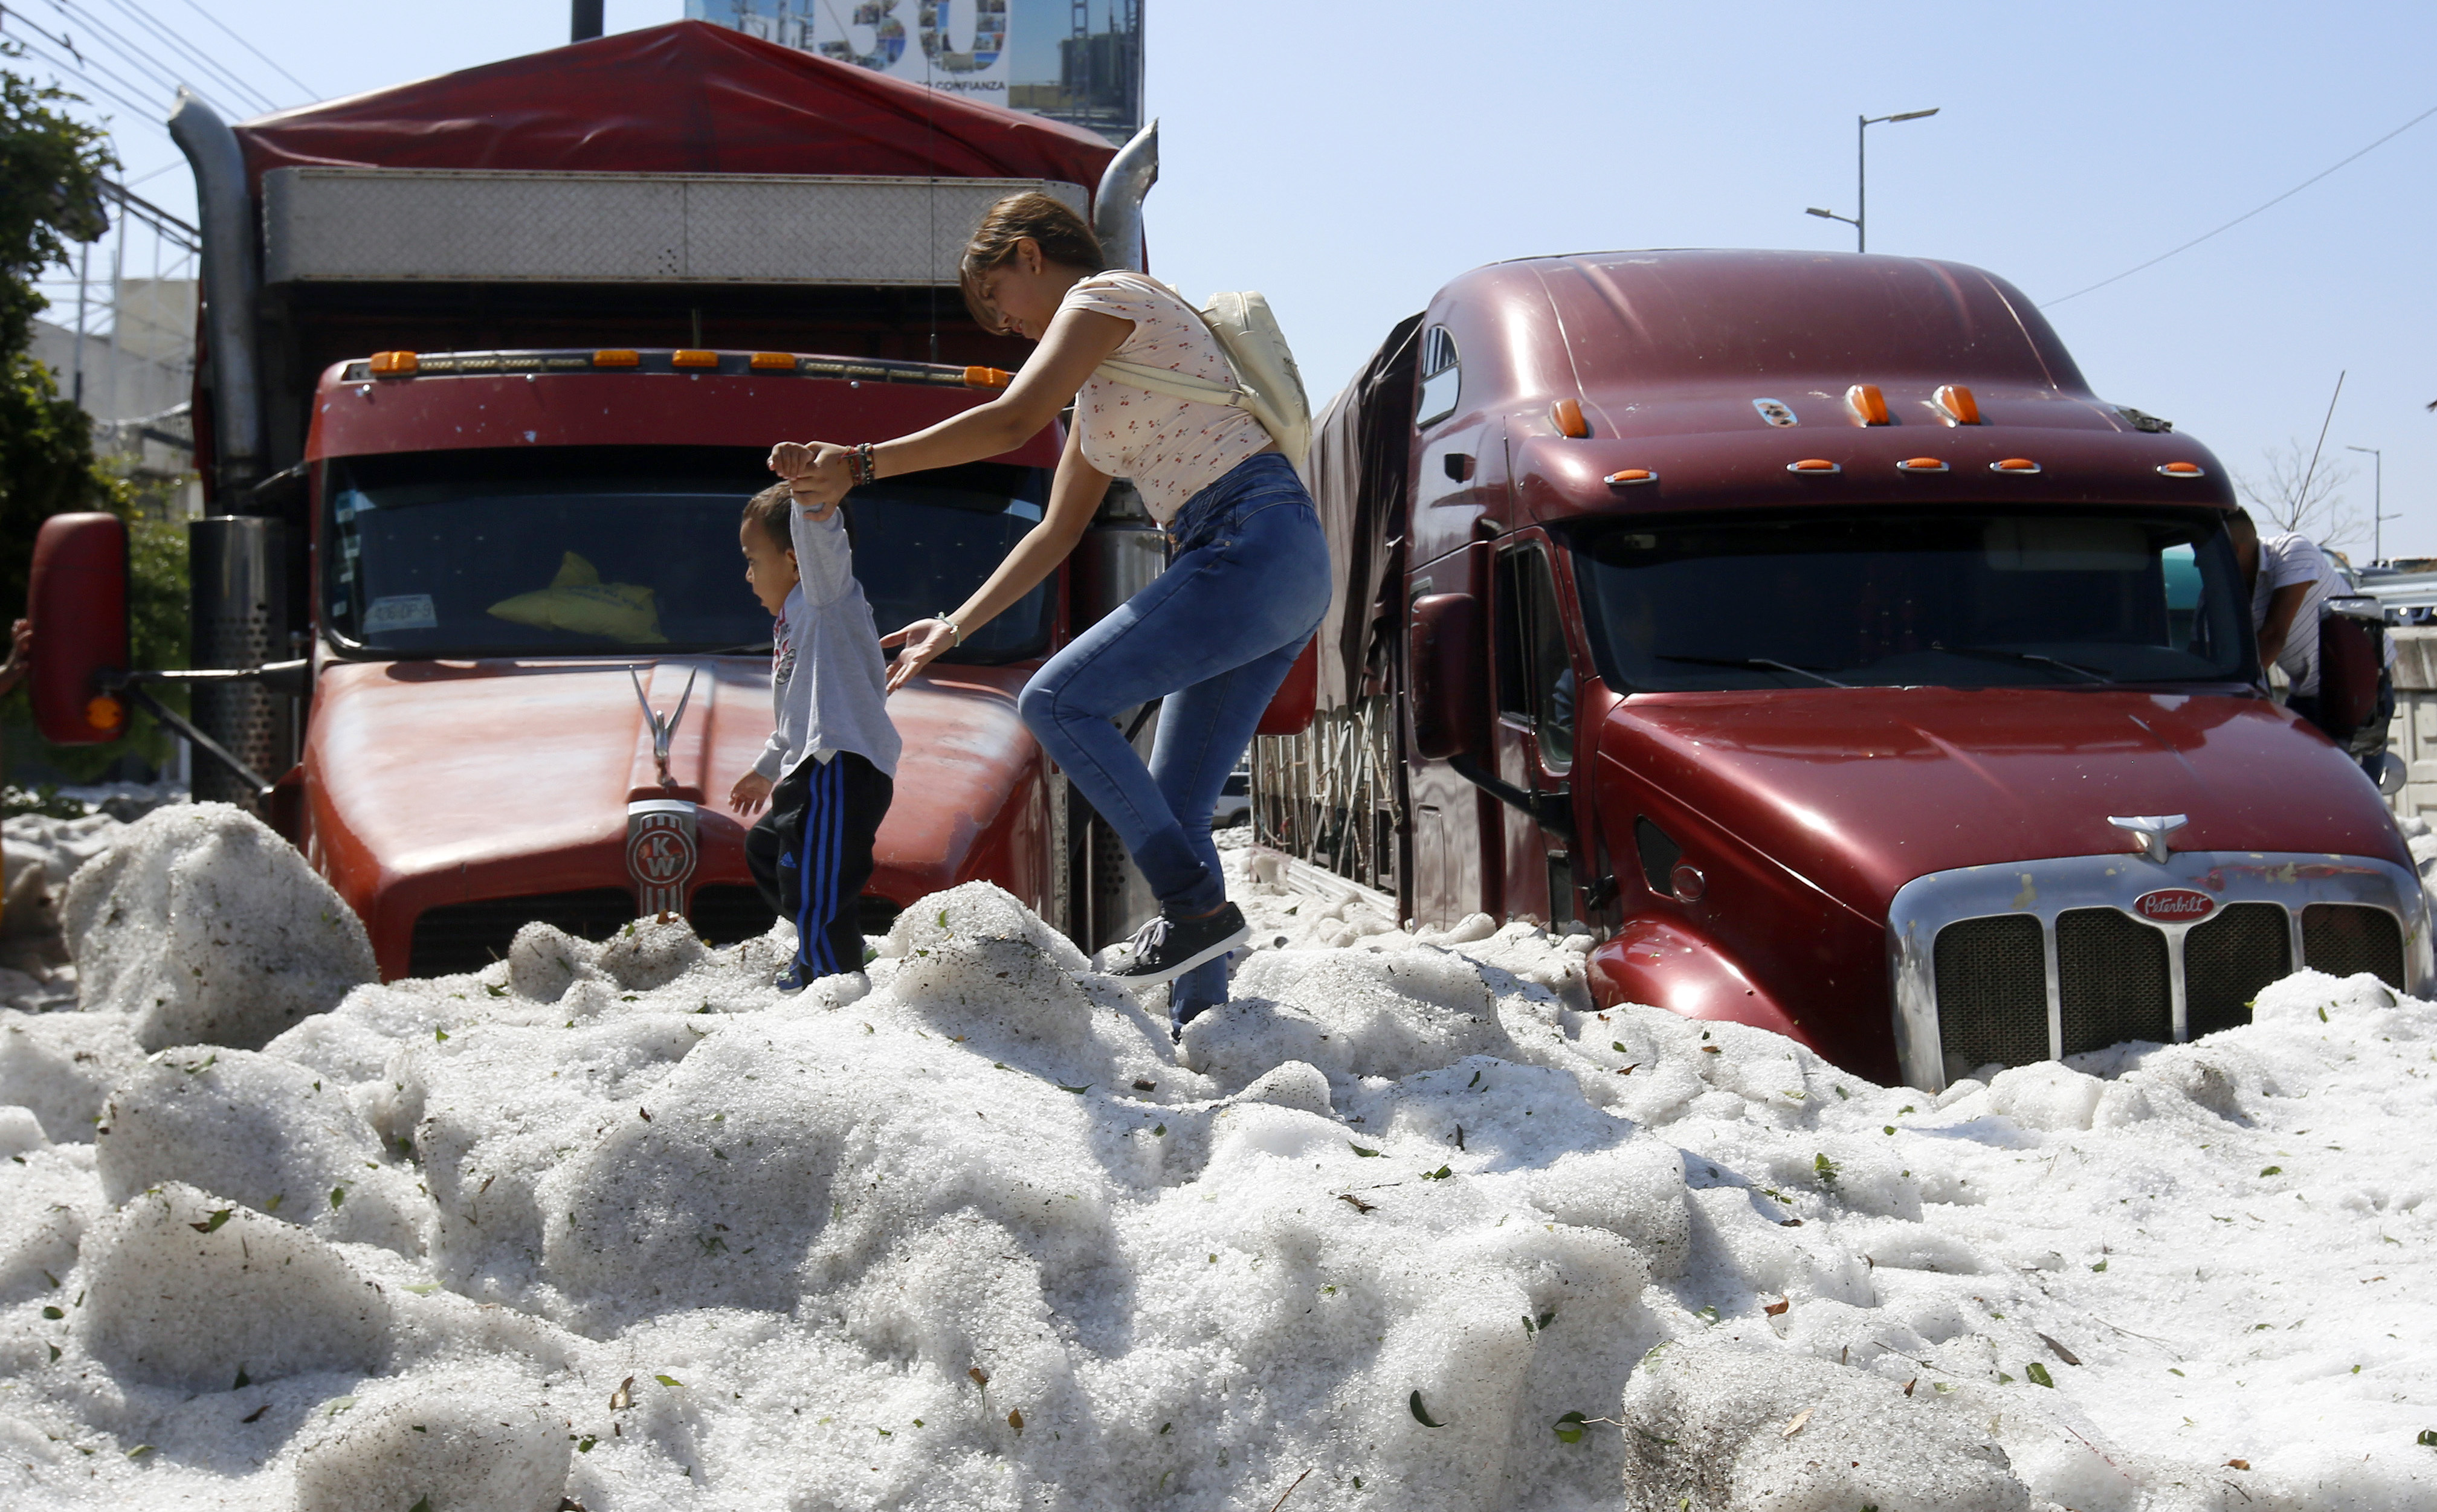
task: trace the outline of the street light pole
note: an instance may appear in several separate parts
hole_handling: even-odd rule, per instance
[[[2382,451],[2378,448],[2349,445],[2345,449],[2372,455],[2374,460],[2373,553],[2373,565],[2382,560],[2382,523],[2387,517],[2382,513]]]
[[[1867,128],[1871,125],[1923,119],[1939,113],[1939,107],[1925,110],[1901,113],[1880,117],[1857,116],[1857,210],[1855,217],[1845,217],[1823,208],[1809,208],[1806,214],[1852,225],[1857,233],[1857,252],[1867,252]]]

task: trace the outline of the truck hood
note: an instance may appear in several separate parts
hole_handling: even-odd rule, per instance
[[[2109,816],[2188,814],[2169,842],[2174,850],[2341,853],[2412,865],[2389,811],[2360,770],[2295,716],[2259,697],[2100,689],[1964,689],[1925,687],[1634,696],[1614,706],[1601,734],[1601,759],[1650,782],[1867,917],[1884,917],[1896,891],[1916,877],[1963,866],[2136,849]],[[1631,815],[1609,815],[1612,831]]]
[[[402,939],[415,913],[439,904],[627,885],[624,843],[629,800],[670,796],[700,803],[697,883],[746,883],[740,843],[751,821],[728,812],[728,787],[754,763],[773,727],[766,659],[688,655],[654,661],[327,662],[321,670],[306,773],[314,858],[381,939]],[[960,879],[977,839],[992,828],[1039,751],[1013,710],[1026,668],[937,667],[888,700],[905,748],[895,780],[900,796],[877,837],[872,890],[902,904]],[[671,789],[662,789],[637,683],[661,716],[676,708],[691,675],[694,685],[670,747]]]

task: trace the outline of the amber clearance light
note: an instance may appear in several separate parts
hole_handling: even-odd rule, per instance
[[[793,354],[779,352],[757,352],[749,358],[749,366],[752,371],[794,371],[798,363]]]
[[[985,366],[967,366],[964,371],[964,381],[967,386],[973,388],[1005,390],[1011,381],[1011,375],[1006,371]]]
[[[2041,466],[2035,461],[2020,458],[2009,458],[1991,462],[1989,466],[1992,472],[2008,474],[2036,475],[2042,472]]]
[[[1592,432],[1583,415],[1579,402],[1571,397],[1554,401],[1551,410],[1552,423],[1561,434],[1573,439],[1587,439]]]
[[[2198,464],[2186,461],[2177,461],[2160,465],[2155,469],[2161,475],[2177,478],[2198,478],[2205,476],[2204,469]]]
[[[1890,422],[1888,411],[1880,388],[1870,384],[1855,384],[1849,389],[1846,398],[1848,408],[1863,426],[1887,426]]]
[[[592,363],[597,368],[633,368],[640,365],[640,356],[636,351],[624,349],[601,349],[593,353]]]
[[[374,376],[390,377],[412,376],[417,373],[419,364],[417,353],[407,351],[389,351],[373,354],[369,361],[369,371]]]
[[[672,353],[672,366],[680,369],[716,369],[719,360],[717,353],[713,351],[694,349],[678,349]]]
[[[1611,486],[1623,487],[1655,483],[1658,481],[1658,476],[1654,470],[1639,468],[1628,468],[1607,475],[1604,480]]]
[[[117,730],[126,721],[126,711],[123,704],[116,698],[108,694],[97,694],[88,701],[85,710],[85,719],[88,725],[98,730]]]
[[[1975,400],[1970,390],[1962,385],[1944,385],[1936,391],[1933,397],[1936,404],[1957,425],[1977,425],[1981,423]]]
[[[1841,466],[1833,461],[1822,459],[1804,459],[1789,463],[1786,470],[1791,473],[1819,475],[1835,475],[1841,472]]]
[[[1949,471],[1948,465],[1941,460],[1932,457],[1917,457],[1901,461],[1897,464],[1900,471],[1910,473],[1942,474]]]

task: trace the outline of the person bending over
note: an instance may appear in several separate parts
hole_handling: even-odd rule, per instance
[[[769,463],[815,512],[831,510],[855,483],[992,458],[1019,446],[1073,401],[1074,417],[1043,518],[962,605],[894,631],[885,642],[903,647],[889,679],[895,687],[1005,609],[1054,570],[1089,527],[1112,477],[1130,477],[1172,543],[1167,571],[1051,658],[1025,687],[1018,706],[1026,725],[1124,843],[1159,899],[1162,912],[1125,946],[1115,973],[1131,986],[1172,982],[1171,1011],[1179,1025],[1225,995],[1225,957],[1250,931],[1226,895],[1209,820],[1225,779],[1248,747],[1259,718],[1327,608],[1330,557],[1313,504],[1290,462],[1251,413],[1229,406],[1175,398],[1096,372],[1109,358],[1232,388],[1232,365],[1198,312],[1148,277],[1112,269],[1087,225],[1059,200],[1033,192],[1001,200],[984,216],[960,262],[966,304],[982,326],[1039,343],[1035,354],[998,398],[917,433],[875,442],[780,443]],[[1122,710],[1165,698],[1148,767],[1110,721]]]
[[[2343,591],[2343,582],[2320,547],[2297,531],[2281,531],[2263,538],[2249,513],[2236,508],[2227,516],[2227,528],[2239,567],[2252,590],[2251,612],[2262,671],[2272,666],[2284,670],[2289,686],[2288,706],[2349,751],[2358,732],[2330,729],[2321,700],[2320,624],[2327,597]],[[2394,710],[2391,676],[2381,671],[2378,706],[2372,714],[2376,749],[2355,755],[2375,781],[2384,763],[2384,730]],[[2390,664],[2393,653],[2391,638],[2380,635],[2383,652]]]

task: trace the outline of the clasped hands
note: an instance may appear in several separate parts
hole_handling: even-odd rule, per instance
[[[805,519],[819,521],[829,519],[852,485],[849,447],[830,443],[781,443],[775,445],[767,460],[770,469],[789,482],[797,503]]]

